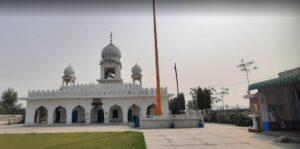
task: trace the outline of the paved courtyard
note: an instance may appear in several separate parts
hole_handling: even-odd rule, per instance
[[[275,143],[274,141],[276,137],[269,136],[261,134],[249,133],[246,127],[239,127],[230,125],[212,124],[206,124],[204,128],[173,129],[161,129],[143,130],[147,146],[150,149],[213,149],[276,149],[281,148],[296,149],[300,149],[300,144],[291,144]]]
[[[60,126],[38,127],[24,127],[21,125],[0,125],[0,134],[7,133],[46,133],[69,132],[100,132],[123,131],[140,131],[144,133],[146,144],[148,149],[197,149],[201,148],[206,149],[242,149],[275,149],[279,148],[298,149],[300,148],[300,144],[292,144],[274,143],[275,137],[259,134],[249,133],[245,127],[238,127],[230,125],[212,124],[206,124],[204,128],[197,128],[175,129],[135,129],[127,126],[121,125],[99,125],[77,126]]]

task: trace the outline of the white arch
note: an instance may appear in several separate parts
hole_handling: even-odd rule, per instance
[[[39,124],[47,124],[48,122],[48,111],[46,107],[42,106],[41,106],[35,110],[34,119],[34,123]]]
[[[117,105],[115,105],[111,107],[109,111],[109,122],[123,122],[123,114],[121,106]]]
[[[53,123],[66,123],[67,119],[67,115],[66,108],[62,106],[59,106],[55,108],[53,114]]]
[[[148,106],[146,112],[147,117],[150,116],[151,116],[155,115],[156,105],[154,104],[152,104]]]
[[[91,123],[104,123],[104,108],[103,110],[102,106],[93,106],[90,113],[90,117]]]
[[[140,116],[141,110],[141,109],[138,105],[135,104],[131,105],[128,109],[127,116],[128,122],[132,122],[133,121],[133,117],[136,116]]]
[[[85,123],[85,110],[83,106],[77,105],[77,106],[73,108],[72,113],[72,123]]]

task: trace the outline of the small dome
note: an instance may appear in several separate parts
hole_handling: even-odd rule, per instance
[[[111,59],[116,61],[120,61],[121,55],[121,53],[118,47],[117,48],[114,44],[110,43],[110,44],[103,48],[101,55],[103,60]]]
[[[64,69],[64,74],[65,76],[69,76],[74,77],[75,76],[75,72],[72,66],[70,65]]]
[[[141,76],[142,71],[141,67],[138,65],[136,64],[132,67],[131,72],[132,70],[132,74],[140,74]]]

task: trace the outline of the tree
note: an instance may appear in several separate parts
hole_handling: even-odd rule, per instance
[[[178,113],[178,109],[179,109],[176,103],[176,98],[177,100],[176,96],[175,98],[170,99],[169,104],[169,108],[171,112],[172,115],[173,113],[173,115]]]
[[[223,110],[225,108],[224,101],[224,96],[228,94],[229,94],[229,89],[227,88],[222,87],[218,90],[217,90],[213,88],[212,87],[213,102],[214,104],[220,102],[221,100],[222,104],[222,106]]]
[[[211,96],[211,92],[210,90],[206,88],[202,89],[201,87],[196,87],[198,88],[192,88],[191,90],[191,94],[193,98],[193,100],[195,100],[197,104],[197,108],[203,111],[205,109],[211,109],[211,100],[212,102]],[[191,102],[190,104],[192,104]]]
[[[181,112],[185,110],[186,110],[185,103],[185,98],[183,93],[181,93],[177,96],[177,100],[179,104],[179,108]]]
[[[197,101],[194,99],[188,101],[186,107],[187,105],[187,111],[194,111],[198,110]]]
[[[169,108],[171,112],[171,114],[180,114],[184,112],[185,108],[185,98],[183,93],[179,93],[177,97],[173,98],[169,101]]]
[[[25,114],[25,110],[26,109],[22,108],[22,105],[17,103],[17,92],[13,89],[9,88],[3,92],[1,96],[0,105],[0,114]]]
[[[204,101],[204,105],[205,109],[211,109],[212,105],[212,100],[211,93],[210,89],[204,88],[203,95]]]
[[[196,87],[198,88],[191,88],[191,92],[190,92],[192,96],[192,97],[196,102],[197,108],[201,110],[203,109],[203,99],[202,94],[203,96],[203,91],[201,87]]]

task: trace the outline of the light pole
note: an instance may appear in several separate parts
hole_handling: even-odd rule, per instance
[[[241,59],[241,61],[239,65],[236,66],[239,68],[240,68],[240,70],[245,72],[247,80],[248,85],[248,89],[247,93],[250,94],[249,87],[250,83],[249,78],[249,74],[248,74],[249,72],[257,69],[257,67],[252,65],[256,64],[254,63],[256,62],[252,60],[250,61],[246,61],[243,59]]]

